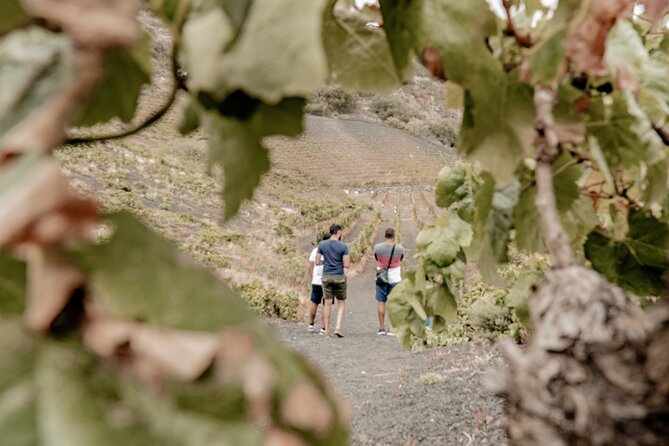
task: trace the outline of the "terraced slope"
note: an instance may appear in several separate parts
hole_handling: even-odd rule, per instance
[[[305,132],[302,137],[293,140],[286,138],[271,138],[268,142],[272,150],[272,158],[276,165],[300,175],[310,174],[339,187],[352,188],[387,185],[433,184],[437,173],[454,154],[452,149],[430,143],[385,125],[350,119],[336,119],[312,116],[306,118]]]

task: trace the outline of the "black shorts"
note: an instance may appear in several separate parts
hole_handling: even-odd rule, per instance
[[[334,300],[335,298],[338,300],[346,300],[346,290],[347,286],[346,279],[344,275],[322,275],[322,284],[324,296],[324,300]]]
[[[312,284],[311,300],[314,304],[318,305],[322,303],[323,299],[323,289],[321,285]]]

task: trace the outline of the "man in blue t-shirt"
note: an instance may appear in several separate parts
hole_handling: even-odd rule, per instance
[[[336,325],[334,335],[338,337],[343,337],[341,330],[341,325],[345,309],[346,289],[346,280],[350,264],[350,258],[347,245],[341,242],[341,225],[333,224],[330,228],[330,239],[319,242],[315,263],[317,265],[323,265],[322,285],[324,296],[324,301],[323,314],[325,333],[326,337],[330,335],[329,327],[331,307],[335,298],[338,300]]]

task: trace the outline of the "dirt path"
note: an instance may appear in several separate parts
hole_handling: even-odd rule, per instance
[[[369,261],[365,270],[349,281],[347,306],[343,326],[344,338],[327,338],[307,332],[305,324],[276,321],[272,322],[278,335],[289,345],[301,352],[323,371],[337,391],[350,403],[353,415],[351,423],[351,445],[408,445],[421,444],[444,445],[504,445],[505,438],[501,425],[501,402],[486,391],[481,382],[486,369],[500,360],[490,343],[471,343],[417,353],[403,350],[395,338],[390,336],[377,336],[376,302],[374,298],[374,261]],[[410,197],[391,192],[382,211],[382,220],[375,240],[381,241],[383,228],[395,223],[395,205],[400,210],[401,234],[410,256],[416,231]]]

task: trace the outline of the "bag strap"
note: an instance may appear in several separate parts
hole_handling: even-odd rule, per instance
[[[395,248],[396,245],[394,243],[391,252],[386,270],[389,270],[391,262],[392,262],[392,258]]]

